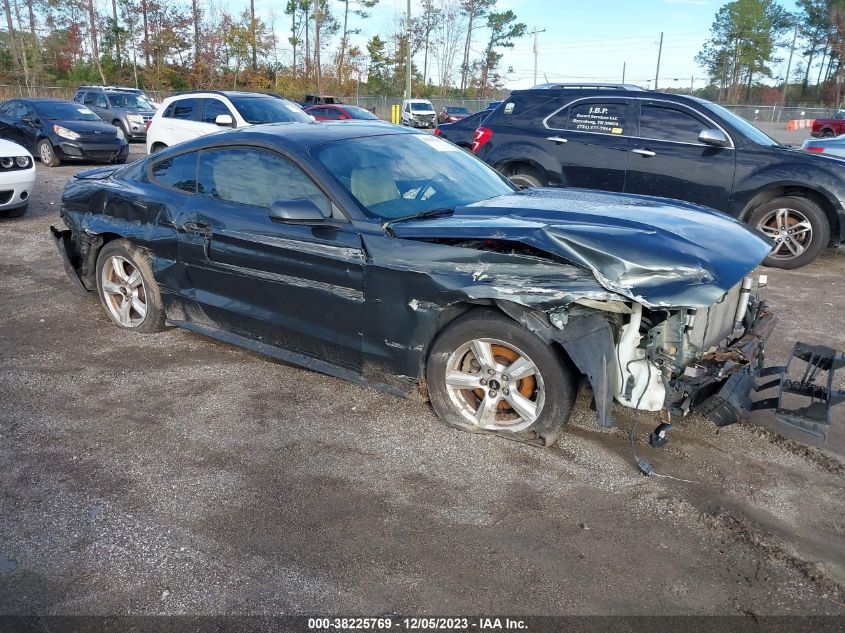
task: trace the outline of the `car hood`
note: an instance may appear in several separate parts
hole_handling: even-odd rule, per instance
[[[156,110],[152,110],[137,108],[125,108],[117,110],[126,114],[137,114],[151,116],[155,114]]]
[[[762,261],[771,249],[771,242],[739,221],[714,210],[670,199],[568,189],[530,189],[457,208],[450,217],[414,220],[391,225],[392,232],[398,238],[427,240],[438,239],[474,239],[518,242],[590,270],[602,287],[651,307],[706,307],[714,303]]]
[[[28,150],[26,150],[23,146],[8,140],[0,139],[0,156],[7,157],[27,156],[31,156]]]
[[[105,135],[115,136],[117,133],[117,128],[110,124],[103,121],[90,121],[70,120],[66,121],[56,120],[49,120],[49,123],[61,126],[76,132],[90,132],[94,133],[99,131]]]

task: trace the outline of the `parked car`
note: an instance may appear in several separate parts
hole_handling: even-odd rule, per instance
[[[150,102],[136,93],[109,88],[89,87],[78,88],[73,100],[85,105],[105,120],[120,128],[128,140],[145,140],[148,127],[156,110]]]
[[[55,167],[62,161],[89,161],[123,163],[127,161],[129,150],[127,141],[121,129],[103,121],[98,115],[85,106],[71,101],[45,98],[9,100],[0,105],[0,137],[10,140],[23,146],[33,155],[37,155],[46,166]]]
[[[441,123],[435,128],[434,133],[468,151],[471,151],[474,139],[475,131],[483,122],[490,113],[488,110],[483,110],[452,123]]]
[[[830,118],[820,118],[813,121],[811,132],[812,137],[830,138],[845,134],[845,111],[840,111]]]
[[[149,104],[154,109],[158,109],[161,104],[143,90],[135,87],[114,85],[83,85],[78,88],[77,92],[89,89],[102,89],[123,92],[128,92],[138,96],[142,100]]]
[[[794,269],[813,261],[826,246],[845,240],[845,171],[841,163],[779,144],[744,119],[715,104],[693,97],[622,88],[550,88],[515,91],[477,129],[474,147],[476,154],[520,186],[578,187],[674,198],[711,207],[743,220],[775,240],[775,245],[765,262],[767,266]]]
[[[453,123],[469,116],[471,113],[468,108],[460,106],[444,106],[438,116],[438,123]]]
[[[819,139],[806,139],[802,145],[801,149],[809,152],[842,158],[845,158],[845,134],[836,137]]]
[[[305,95],[305,97],[301,104],[303,108],[315,105],[343,104],[342,100],[334,96],[328,95]]]
[[[402,125],[418,128],[434,128],[436,125],[436,113],[431,102],[425,99],[404,99],[402,105],[400,121]]]
[[[404,394],[423,387],[440,418],[460,429],[497,433],[540,444],[553,444],[570,414],[581,373],[591,380],[600,424],[609,426],[612,398],[628,407],[680,416],[699,405],[722,424],[734,421],[758,371],[764,342],[773,326],[773,315],[752,289],[751,272],[769,252],[772,242],[724,214],[679,201],[577,190],[519,190],[495,171],[441,138],[392,125],[331,123],[256,126],[195,139],[122,167],[77,173],[64,187],[61,216],[67,228],[52,230],[67,271],[79,288],[98,293],[107,315],[119,328],[148,333],[172,324],[336,376]]]
[[[22,145],[0,138],[0,218],[21,217],[27,212],[31,193],[36,181],[36,172],[32,155]]]
[[[152,120],[147,133],[147,153],[153,153],[170,146],[224,129],[264,123],[293,122],[311,122],[312,118],[296,104],[276,95],[247,92],[223,91],[197,91],[183,93],[166,98]]]
[[[369,120],[382,121],[375,114],[361,107],[352,105],[322,105],[306,107],[304,111],[319,121],[340,120]]]

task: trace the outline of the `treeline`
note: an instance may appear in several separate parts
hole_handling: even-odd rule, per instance
[[[838,106],[845,96],[845,0],[797,0],[795,11],[789,12],[775,0],[734,0],[723,5],[718,11],[711,29],[711,37],[695,59],[707,72],[711,81],[707,96],[731,103],[767,101],[776,95],[788,103],[821,102]],[[772,67],[783,68],[786,62],[789,76],[776,76]],[[771,89],[772,82],[782,88],[779,94]]]
[[[349,94],[359,88],[363,94],[400,95],[404,89],[407,51],[411,46],[414,95],[488,97],[501,88],[507,75],[498,69],[503,49],[513,46],[514,40],[526,34],[526,28],[511,10],[496,11],[496,0],[423,0],[418,15],[412,15],[410,33],[404,16],[379,34],[367,37],[360,28],[380,0],[280,0],[279,7],[263,17],[256,15],[254,1],[240,14],[213,0],[106,0],[103,5],[90,0],[4,0],[6,31],[0,31],[0,83],[28,87],[49,85],[72,86],[87,82],[136,85],[154,90],[178,90],[204,88],[247,88],[273,90],[294,96],[315,91]]]

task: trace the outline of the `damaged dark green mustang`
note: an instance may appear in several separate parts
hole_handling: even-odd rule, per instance
[[[446,423],[465,430],[490,432],[543,445],[553,444],[570,416],[579,378],[586,376],[593,390],[600,425],[612,426],[611,401],[674,419],[698,407],[720,424],[730,424],[748,407],[774,319],[750,274],[772,248],[770,242],[727,215],[677,201],[579,190],[517,190],[488,166],[442,139],[391,125],[347,122],[279,124],[227,131],[175,146],[127,166],[101,168],[78,174],[65,186],[61,214],[67,229],[52,229],[68,273],[81,289],[97,292],[108,315],[120,328],[152,333],[172,324],[315,370],[402,394],[421,391]]]

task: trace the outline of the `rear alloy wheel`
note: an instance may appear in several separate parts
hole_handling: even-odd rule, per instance
[[[101,301],[112,321],[122,328],[142,332],[156,332],[164,329],[164,315],[158,285],[154,280],[148,254],[125,241],[109,242],[99,254],[97,262],[97,286]]]
[[[793,269],[801,267],[813,261],[828,244],[830,236],[830,227],[824,212],[812,201],[806,198],[791,196],[783,196],[758,207],[749,220],[750,224],[775,241],[775,245],[763,263],[767,266],[786,269]]]
[[[435,342],[427,364],[427,381],[432,404],[437,414],[450,426],[474,432],[511,432],[526,440],[540,438],[546,446],[556,441],[570,414],[575,396],[575,386],[572,375],[557,356],[554,349],[518,323],[498,313],[484,310],[472,312],[451,324]]]
[[[535,169],[526,165],[513,165],[505,167],[502,173],[515,185],[522,188],[539,188],[548,186],[539,172]]]

